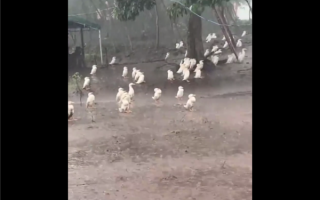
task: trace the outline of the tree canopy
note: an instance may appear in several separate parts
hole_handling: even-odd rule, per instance
[[[148,10],[152,9],[156,3],[156,0],[115,0],[115,7],[113,10],[113,16],[117,19],[121,21],[135,20],[135,19],[139,14],[141,11]]]

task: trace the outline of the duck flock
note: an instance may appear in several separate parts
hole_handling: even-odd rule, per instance
[[[135,85],[144,83],[144,74],[140,69],[133,68],[132,73],[132,79],[134,83],[129,83],[129,90],[125,91],[123,88],[119,88],[116,96],[116,100],[118,107],[119,113],[128,113],[132,112],[131,107],[135,93],[133,87]],[[190,111],[193,111],[193,108],[196,101],[196,94],[189,94],[188,101],[184,104],[184,108]],[[89,92],[86,103],[86,110],[93,109],[95,105],[95,96],[93,92]],[[154,89],[154,94],[152,98],[157,106],[160,101],[162,93],[162,91],[159,87]],[[73,106],[74,102],[68,100],[68,120],[71,121],[73,117],[75,110]],[[182,86],[179,86],[177,94],[175,98],[176,98],[180,103],[184,94],[184,90]],[[86,90],[90,90],[90,77],[85,77],[83,87],[82,89]],[[123,69],[122,78],[128,78],[128,68],[125,66]],[[168,70],[168,81],[173,81],[174,79],[172,70]],[[93,65],[90,75],[95,75],[97,71],[97,66]]]
[[[129,90],[125,91],[123,88],[119,88],[116,97],[116,102],[120,113],[130,113],[134,96],[134,92],[133,85],[145,83],[145,77],[144,73],[140,70],[134,67],[132,70],[132,83],[129,84]],[[185,57],[180,63],[180,67],[176,73],[183,75],[182,81],[189,82],[190,74],[191,69],[195,73],[194,77],[195,79],[202,78],[202,70],[204,65],[204,61],[200,60],[198,64],[195,59],[186,57],[187,55],[187,49],[185,53]],[[213,64],[217,65],[219,60],[219,56],[222,52],[228,48],[228,44],[224,37],[220,40],[224,41],[222,48],[217,45],[213,45],[211,48],[211,53],[208,48],[203,55],[207,58],[211,54],[210,58]],[[196,100],[196,94],[189,94],[187,102],[183,105],[186,110],[192,111]],[[93,92],[89,92],[86,103],[86,108],[90,109],[94,108],[95,104],[95,96]],[[162,93],[161,88],[154,88],[154,94],[152,98],[157,105],[159,103]],[[74,110],[73,102],[68,100],[68,120],[73,120]],[[177,95],[174,97],[179,100],[179,105],[181,105],[181,101],[184,94],[184,88],[179,85]],[[90,78],[85,76],[84,80],[83,89],[88,90],[90,89]],[[232,53],[228,55],[226,63],[231,63],[237,61],[235,54]],[[206,38],[206,44],[217,38],[216,33],[210,33]],[[175,80],[174,74],[172,70],[167,70],[167,80],[171,81],[171,82]],[[246,47],[241,50],[238,55],[238,61],[242,62],[245,56]],[[123,68],[122,77],[124,78],[128,78],[128,69],[125,65]],[[97,66],[93,65],[90,75],[94,76],[97,71]],[[236,48],[241,48],[242,44],[241,38],[238,38],[236,44]],[[176,49],[179,49],[183,47],[183,42],[181,41],[176,44]],[[113,57],[110,63],[111,65],[116,63],[116,57]],[[170,53],[168,52],[165,57],[165,60],[169,59]],[[244,31],[241,36],[242,37],[246,36],[246,31]]]

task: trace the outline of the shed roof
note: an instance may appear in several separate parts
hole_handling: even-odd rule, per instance
[[[68,16],[68,28],[73,29],[82,28],[91,29],[95,29],[100,30],[101,28],[101,26],[100,25],[89,21],[85,19],[74,16]]]

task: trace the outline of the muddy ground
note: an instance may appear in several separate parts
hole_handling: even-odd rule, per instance
[[[132,114],[119,114],[115,100],[117,89],[120,86],[127,90],[131,78],[125,80],[121,79],[122,64],[110,69],[102,69],[97,72],[98,83],[94,83],[93,87],[96,91],[97,110],[94,114],[95,122],[91,122],[90,115],[79,103],[75,105],[75,116],[78,120],[69,124],[69,153],[68,157],[69,179],[69,200],[91,199],[134,200],[148,199],[159,200],[185,200],[189,199],[206,200],[216,199],[221,200],[252,200],[252,101],[251,58],[249,54],[244,64],[233,64],[219,67],[211,73],[206,75],[206,79],[182,83],[178,80],[172,84],[166,82],[166,73],[167,67],[156,69],[161,63],[140,64],[128,66],[130,74],[132,67],[137,67],[145,72],[147,84],[140,86],[134,86],[135,92],[135,100]],[[175,105],[177,101],[174,97],[180,84],[185,87],[184,103],[188,94],[193,93],[197,94],[197,101],[193,112],[186,111],[180,106]],[[154,86],[162,89],[163,93],[160,106],[154,105],[151,98]],[[74,101],[79,102],[78,96],[68,98]],[[79,73],[88,75],[89,69]]]

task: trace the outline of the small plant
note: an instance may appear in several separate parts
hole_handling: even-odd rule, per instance
[[[70,77],[68,84],[68,93],[69,95],[74,94],[74,93],[78,95],[79,93],[80,97],[80,105],[82,105],[81,98],[82,100],[83,93],[81,89],[80,84],[82,81],[82,76],[78,73],[80,72],[76,72],[75,74]]]

